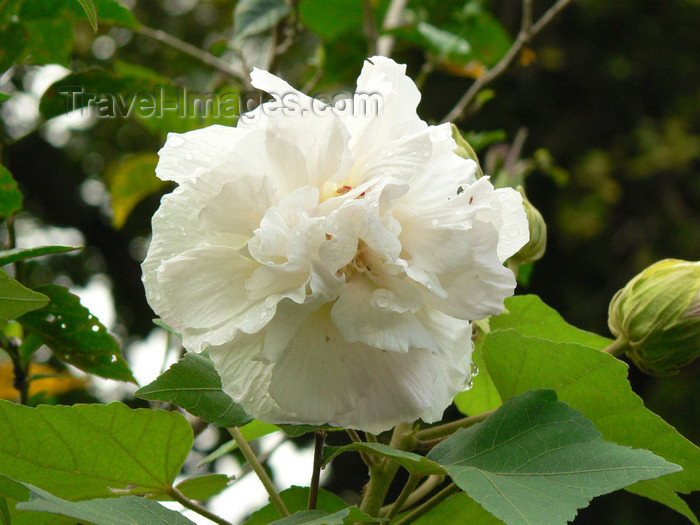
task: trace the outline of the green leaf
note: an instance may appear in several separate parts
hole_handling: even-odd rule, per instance
[[[5,219],[9,217],[13,214],[22,209],[23,197],[12,175],[7,168],[0,164],[0,219]],[[3,71],[0,68],[0,73]]]
[[[531,295],[509,297],[505,302],[505,310],[498,316],[490,318],[489,326],[491,330],[512,328],[517,330],[521,335],[534,336],[557,342],[570,342],[598,349],[604,348],[610,344],[612,340],[591,332],[579,329],[569,324],[553,309],[544,303],[538,296]]]
[[[97,13],[96,9],[92,0],[77,0],[84,10],[86,14],[94,33],[96,34],[98,29],[97,20]]]
[[[4,270],[0,269],[0,319],[5,321],[19,317],[27,313],[41,308],[49,303],[49,297],[40,293],[30,290],[8,275]]]
[[[472,499],[465,492],[461,492],[452,496],[417,519],[413,524],[418,525],[454,524],[461,523],[472,525],[502,525],[503,522],[488,512],[480,505]]]
[[[427,475],[434,474],[442,475],[446,474],[446,470],[433,461],[414,453],[398,450],[392,447],[378,443],[361,443],[355,442],[344,446],[336,447],[325,447],[323,453],[323,465],[327,465],[331,460],[340,454],[349,451],[361,451],[373,454],[377,454],[393,460],[402,466],[411,473]]]
[[[332,514],[328,514],[322,510],[305,510],[297,512],[285,518],[273,522],[269,525],[340,525],[354,523],[362,521],[374,523],[386,521],[385,519],[377,519],[363,512],[358,508],[353,506],[341,510]]]
[[[239,0],[236,5],[234,11],[234,33],[236,39],[241,39],[267,31],[273,28],[285,17],[292,11],[289,5],[285,0]]]
[[[27,43],[30,39],[30,35],[26,28],[21,24],[17,23],[13,23],[4,27],[0,27],[0,42],[4,42],[0,49],[0,74],[4,73],[14,64],[22,61],[25,56],[24,50]]]
[[[117,25],[135,29],[141,26],[140,22],[135,18],[134,14],[117,0],[93,0],[96,5],[97,18],[101,23],[113,25]]]
[[[338,0],[331,2],[324,0],[302,0],[299,7],[301,20],[306,27],[328,41],[332,41],[353,27],[361,26],[363,22],[361,0]]]
[[[478,375],[472,377],[473,386],[468,390],[461,392],[454,397],[454,402],[459,411],[468,416],[480,414],[492,410],[494,410],[501,406],[502,402],[500,395],[489,374],[483,359],[481,348],[481,344],[477,343],[472,354],[472,359],[479,371]]]
[[[119,229],[123,226],[130,213],[137,204],[147,196],[166,186],[167,182],[156,177],[155,170],[158,160],[158,155],[154,153],[138,153],[127,157],[109,166],[106,170],[105,178],[110,192],[113,215],[112,222],[115,228]]]
[[[281,430],[277,425],[262,422],[254,419],[240,428],[242,434],[246,441],[251,442],[263,436]],[[212,462],[238,448],[237,442],[232,439],[219,447],[213,452],[200,461],[199,466]]]
[[[41,246],[43,247],[29,248],[18,248],[0,251],[0,266],[4,266],[14,262],[36,257],[53,254],[63,253],[82,249],[82,247],[58,246]]]
[[[171,327],[165,323],[162,319],[158,318],[156,318],[152,320],[153,324],[161,328],[162,328],[171,334],[179,338],[180,339],[182,339],[182,336]]]
[[[62,16],[56,16],[50,17],[24,20],[23,25],[30,36],[23,53],[28,56],[28,62],[35,65],[52,64],[60,64],[69,68],[74,36],[72,21]],[[44,2],[29,2],[24,4],[39,3]],[[76,3],[72,0],[71,3]]]
[[[143,399],[171,402],[183,408],[192,414],[220,427],[228,427],[239,426],[249,422],[252,418],[222,390],[221,380],[215,369],[213,362],[207,357],[194,353],[188,353],[150,384],[139,389],[134,395]]]
[[[23,483],[30,491],[30,501],[18,503],[16,507],[20,510],[56,514],[101,525],[129,525],[137,523],[141,525],[194,525],[194,523],[178,512],[166,508],[155,501],[140,497],[130,496],[74,502],[57,497],[31,484]]]
[[[681,467],[670,463],[646,450],[635,450],[604,441],[591,422],[580,413],[558,400],[554,390],[535,390],[511,399],[483,423],[459,431],[429,451],[428,458],[444,466],[457,485],[490,512],[510,525],[551,525],[565,524],[574,518],[578,509],[586,506],[593,497],[619,489],[640,480],[649,479],[679,471]]]
[[[632,390],[627,378],[628,367],[622,362],[599,350],[571,343],[557,343],[541,338],[524,336],[513,330],[491,331],[484,340],[483,351],[487,368],[503,400],[535,388],[554,388],[560,399],[581,412],[590,419],[606,440],[631,447],[646,449],[682,467],[683,471],[655,480],[640,482],[627,488],[627,490],[660,502],[681,513],[697,524],[697,518],[676,492],[687,493],[700,489],[700,449],[686,439],[657,415],[645,408],[643,402]]]
[[[175,486],[181,492],[189,499],[200,501],[205,501],[224,490],[228,485],[230,481],[229,476],[222,474],[209,474],[205,475],[197,476],[184,480]]]
[[[280,496],[291,513],[306,510],[309,496],[309,487],[304,487],[293,486],[281,492]],[[329,513],[334,513],[344,509],[348,506],[341,498],[321,488],[318,495],[317,509]],[[272,521],[280,519],[280,516],[273,504],[269,504],[255,512],[245,521],[244,525],[267,525]]]
[[[86,372],[110,379],[135,382],[127,362],[122,358],[118,344],[101,323],[86,308],[81,305],[78,297],[70,293],[65,287],[54,285],[46,285],[36,289],[50,298],[50,304],[42,309],[25,314],[19,320],[24,327],[32,330],[41,337],[45,344],[50,347],[58,358]]]
[[[451,124],[452,136],[457,145],[457,149],[455,151],[458,155],[466,159],[470,159],[476,161],[477,168],[476,177],[480,178],[484,175],[480,165],[479,159],[471,145],[466,141],[457,127],[453,124]]]
[[[470,43],[471,49],[470,58],[477,60],[487,66],[493,66],[502,58],[511,47],[512,39],[497,18],[487,11],[482,9],[476,9],[460,18],[455,28],[464,39]]]
[[[0,473],[22,482],[38,486],[59,497],[73,500],[110,497],[115,489],[138,488],[147,493],[165,493],[171,486],[193,444],[192,430],[186,419],[179,413],[141,409],[130,409],[119,402],[107,405],[41,406],[33,408],[0,401]]]
[[[0,92],[0,103],[5,101],[8,100],[14,96],[13,94],[9,94]],[[1,69],[0,71],[2,71]]]

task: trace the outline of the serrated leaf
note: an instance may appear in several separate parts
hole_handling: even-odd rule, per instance
[[[119,229],[123,226],[130,213],[137,204],[146,197],[164,187],[168,183],[156,177],[155,170],[158,160],[158,155],[154,153],[141,153],[128,156],[123,159],[108,166],[105,172],[105,177],[111,198],[111,204],[113,213],[112,222],[115,228]]]
[[[378,443],[361,443],[355,442],[344,446],[336,447],[325,447],[323,453],[323,465],[327,465],[333,458],[342,453],[350,451],[361,451],[379,455],[383,457],[389,458],[402,466],[411,473],[427,475],[433,474],[446,475],[445,469],[433,461],[414,453],[398,450],[392,447]]]
[[[155,501],[140,497],[130,496],[74,502],[59,498],[31,484],[23,483],[30,490],[30,501],[17,503],[16,508],[21,511],[30,511],[55,514],[93,523],[97,525],[132,525],[136,523],[140,525],[195,525],[192,521],[186,518],[180,513],[166,508]]]
[[[176,488],[189,499],[200,501],[205,501],[224,490],[228,485],[230,481],[229,477],[224,474],[207,474],[193,477],[185,480],[176,485]]]
[[[253,441],[263,436],[281,430],[277,425],[262,422],[255,419],[239,428],[241,433],[247,442]],[[238,448],[237,442],[232,439],[219,447],[213,452],[200,461],[199,466],[212,462]]]
[[[106,497],[113,495],[112,489],[139,488],[148,493],[165,493],[171,486],[193,444],[192,430],[186,419],[178,413],[143,409],[131,409],[120,403],[106,405],[42,406],[33,408],[0,401],[0,473],[22,482],[38,486],[59,497],[73,500]]]
[[[86,14],[94,33],[96,34],[98,29],[97,20],[97,13],[96,9],[92,0],[77,0],[84,10]]]
[[[14,279],[9,276],[5,271],[0,269],[0,320],[6,321],[11,319],[15,319],[29,312],[45,307],[49,302],[49,297],[40,293],[30,290]]]
[[[0,164],[0,218],[4,219],[22,209],[23,200],[23,196],[18,187],[16,182],[8,169]],[[1,68],[0,73],[2,73]]]
[[[665,504],[684,515],[697,524],[697,518],[676,492],[687,493],[700,489],[700,449],[686,439],[657,415],[645,408],[643,402],[632,390],[627,378],[628,367],[622,362],[599,350],[571,343],[557,343],[541,338],[524,336],[513,330],[499,330],[488,333],[483,344],[484,358],[489,372],[504,400],[535,388],[554,388],[560,399],[581,412],[590,419],[606,440],[630,447],[646,449],[682,467],[683,471],[672,474],[661,479],[639,482],[625,489]]]
[[[222,390],[221,381],[212,361],[203,355],[192,353],[188,353],[150,384],[139,389],[134,395],[143,399],[171,402],[183,408],[192,414],[220,427],[228,427],[239,426],[251,421],[251,417]]]
[[[0,251],[0,266],[4,266],[15,262],[46,255],[64,253],[81,249],[83,247],[57,246],[41,246],[43,247],[29,248],[18,248]]]
[[[234,11],[234,35],[238,40],[267,31],[273,28],[285,17],[292,11],[289,5],[285,0],[239,0],[236,5]]]
[[[332,514],[327,513],[322,510],[305,510],[297,512],[285,518],[273,522],[269,525],[340,525],[359,522],[361,521],[374,523],[386,521],[387,520],[374,518],[363,512],[357,507],[348,507]]]
[[[309,497],[309,487],[292,486],[292,487],[281,492],[280,497],[284,502],[290,513],[306,510]],[[347,504],[339,497],[323,489],[319,489],[317,505],[317,509],[329,513],[333,513],[346,508]],[[253,513],[244,523],[244,525],[267,525],[271,522],[280,518],[279,513],[273,504],[269,504]]]
[[[593,497],[620,489],[637,481],[654,478],[681,470],[679,466],[668,462],[646,450],[637,450],[604,441],[591,422],[579,412],[559,401],[554,390],[534,390],[510,399],[490,417],[480,424],[460,430],[430,451],[427,457],[444,466],[457,485],[490,512],[509,525],[564,525],[575,517],[578,508],[585,507]]]
[[[18,319],[22,325],[41,337],[45,344],[50,347],[58,358],[86,372],[110,379],[135,382],[127,362],[123,359],[117,342],[107,331],[97,318],[90,314],[89,310],[81,305],[78,297],[72,294],[64,287],[53,285],[46,285],[36,289],[50,298],[50,304],[41,309],[30,312]]]
[[[480,414],[488,411],[497,409],[502,403],[501,397],[488,372],[488,370],[484,362],[481,350],[481,344],[476,344],[472,355],[472,359],[479,372],[476,376],[472,375],[472,381],[473,385],[471,389],[461,392],[455,396],[454,402],[459,411],[466,415],[470,416]]]
[[[570,342],[594,348],[601,349],[612,343],[610,339],[591,332],[585,331],[567,323],[558,312],[547,305],[537,295],[524,295],[507,298],[505,302],[505,309],[500,315],[490,318],[489,324],[491,330],[512,328],[518,331],[521,335],[530,336],[535,336],[557,342]]]

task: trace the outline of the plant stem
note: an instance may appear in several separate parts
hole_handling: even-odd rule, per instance
[[[392,0],[387,10],[382,27],[382,31],[385,32],[395,28],[401,25],[403,18],[403,12],[407,4],[407,0]],[[387,34],[389,35],[382,35],[377,42],[377,54],[383,56],[390,57],[392,52],[395,41],[394,35]]]
[[[523,5],[523,18],[520,32],[516,40],[498,63],[472,84],[465,94],[444,118],[441,123],[457,121],[464,116],[465,111],[481,89],[505,72],[519,54],[523,47],[528,43],[566,7],[572,0],[559,0],[535,23],[531,24],[531,2],[525,1]]]
[[[323,429],[317,429],[315,432],[314,455],[313,460],[313,469],[310,487],[308,505],[308,510],[312,510],[316,509],[318,496],[320,477],[320,473],[322,461],[322,455],[325,439],[327,435],[327,431]]]
[[[368,45],[368,56],[374,56],[377,52],[377,45],[378,33],[374,13],[372,7],[371,0],[363,0],[362,4],[364,20],[364,30]]]
[[[477,415],[464,418],[444,424],[421,430],[415,433],[415,437],[419,440],[419,445],[423,441],[442,438],[451,434],[461,428],[466,428],[482,421],[489,417],[495,410],[491,410]]]
[[[196,502],[189,499],[176,488],[175,487],[171,487],[168,493],[173,499],[185,507],[195,512],[220,525],[232,525],[230,522],[211,512],[203,506]]]
[[[400,520],[394,523],[394,525],[405,525],[411,523],[446,499],[453,494],[459,491],[459,488],[453,483],[452,483],[446,487],[424,503]]]
[[[372,456],[363,451],[359,451],[364,463],[370,468],[374,465],[375,462]],[[352,440],[353,442],[362,443],[364,442],[356,431],[352,429],[346,429],[346,431]]]
[[[277,492],[272,481],[265,470],[248,443],[243,436],[238,427],[231,427],[228,430],[238,445],[243,455],[251,466],[262,483],[268,494],[271,501],[283,518],[289,516],[290,514],[285,504]]]
[[[391,521],[403,507],[410,494],[412,493],[423,475],[417,474],[411,474],[401,492],[385,516],[387,520]]]
[[[370,479],[366,487],[363,499],[359,508],[364,512],[374,517],[378,516],[390,485],[398,470],[399,466],[397,462],[384,458],[383,460],[376,463],[370,468]],[[415,441],[411,423],[401,423],[395,427],[390,444],[391,447],[400,450],[413,450]]]
[[[430,475],[423,483],[410,494],[404,503],[403,508],[409,508],[413,506],[429,494],[439,485],[444,481],[445,476],[441,475]],[[387,514],[393,505],[394,504],[383,506],[380,512],[380,516],[383,517]]]
[[[201,49],[159,29],[154,29],[147,26],[141,25],[135,31],[141,34],[171,47],[200,61],[205,64],[210,66],[227,75],[235,78],[239,80],[245,80],[237,70],[232,65],[218,57]]]
[[[622,338],[619,338],[614,341],[608,346],[601,350],[613,356],[617,356],[622,353],[623,353],[626,348],[628,343]]]

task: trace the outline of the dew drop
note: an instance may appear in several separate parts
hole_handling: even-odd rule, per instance
[[[433,286],[434,285],[430,282],[426,282],[428,283],[425,283],[425,285],[428,290],[432,290]]]
[[[479,369],[476,363],[472,362],[471,365],[471,376],[474,377],[478,376],[479,372]]]
[[[52,314],[48,314],[45,318],[46,321],[50,323],[54,322],[56,319],[56,317]]]
[[[92,331],[94,332],[98,332],[99,330],[99,326],[97,325],[93,325],[91,328]]]
[[[473,386],[473,382],[470,378],[465,384],[463,390],[463,391],[467,391],[471,389]]]
[[[383,309],[388,307],[389,306],[389,302],[387,298],[383,297],[380,297],[376,299],[376,304],[378,307]]]
[[[192,161],[192,154],[188,153],[185,156],[186,160],[190,161],[191,159]]]
[[[68,326],[64,323],[61,323],[60,326],[61,329],[66,329],[67,327]]]
[[[113,363],[117,361],[117,356],[114,354],[112,354],[110,360]]]
[[[274,308],[277,303],[277,301],[275,297],[267,297],[265,300],[265,307],[269,309]],[[264,317],[264,312],[260,317]]]

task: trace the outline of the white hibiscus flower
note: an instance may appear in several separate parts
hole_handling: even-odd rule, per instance
[[[180,333],[189,352],[208,349],[227,393],[255,418],[272,423],[328,424],[378,433],[406,420],[437,421],[457,393],[471,380],[471,321],[502,311],[504,299],[513,293],[516,279],[502,263],[528,241],[528,226],[520,195],[512,189],[495,190],[487,178],[475,179],[476,163],[457,156],[449,125],[429,126],[416,115],[420,93],[402,66],[387,58],[375,57],[366,62],[357,83],[357,94],[377,94],[381,101],[378,113],[364,115],[320,109],[317,103],[266,71],[254,70],[252,85],[276,97],[241,119],[237,127],[214,126],[182,134],[170,134],[160,154],[157,176],[180,184],[174,192],[164,197],[153,219],[153,237],[143,268],[147,297],[156,314]]]

